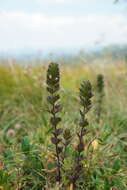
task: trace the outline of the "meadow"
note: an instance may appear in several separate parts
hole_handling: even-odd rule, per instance
[[[65,171],[62,171],[62,180],[65,185],[60,187],[54,178],[55,172],[55,167],[54,146],[51,142],[51,134],[50,115],[48,112],[46,75],[49,63],[41,62],[37,64],[17,64],[17,60],[5,60],[0,62],[0,190],[49,190],[66,189],[71,190],[75,189],[90,190],[127,190],[127,65],[126,61],[112,61],[108,63],[104,61],[96,62],[93,64],[80,62],[76,64],[65,64],[59,61],[60,75],[60,101],[62,108],[60,115],[62,120],[59,125],[63,129],[70,129],[71,133],[71,146],[67,150],[67,158],[64,164]],[[72,169],[73,154],[76,146],[77,139],[76,135],[79,117],[79,111],[80,107],[79,100],[79,91],[80,83],[84,80],[89,80],[92,85],[92,106],[89,112],[88,117],[89,124],[87,127],[90,132],[85,139],[86,144],[83,154],[87,157],[83,161],[83,166],[82,173],[77,182],[75,187],[70,183],[67,177]],[[104,78],[104,93],[101,112],[100,121],[96,122],[96,113],[97,99],[98,95],[96,90],[97,74],[102,74]]]

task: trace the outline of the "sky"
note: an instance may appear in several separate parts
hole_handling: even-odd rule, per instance
[[[114,3],[113,0],[0,0],[0,51],[12,51],[31,50],[29,49],[44,51],[49,50],[70,49],[95,48],[99,46],[115,44],[127,44],[127,11],[126,7],[127,5],[126,0],[122,0],[118,3]]]

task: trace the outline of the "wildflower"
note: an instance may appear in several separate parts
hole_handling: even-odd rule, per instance
[[[21,124],[16,123],[18,124],[15,125],[15,129],[21,129],[22,128]]]
[[[92,142],[93,150],[96,150],[98,147],[98,142],[99,141],[95,140]]]
[[[7,132],[7,136],[10,137],[16,136],[15,135],[15,131],[13,129],[9,129]]]

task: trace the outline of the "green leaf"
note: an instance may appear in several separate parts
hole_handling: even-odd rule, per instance
[[[110,190],[110,184],[108,179],[106,178],[104,181],[104,190]]]
[[[113,163],[113,169],[115,172],[119,170],[121,167],[121,162],[119,158],[117,160],[116,158],[114,162]]]
[[[27,136],[26,136],[22,139],[21,146],[22,150],[24,153],[28,153],[31,149],[31,146],[29,141],[29,137]]]

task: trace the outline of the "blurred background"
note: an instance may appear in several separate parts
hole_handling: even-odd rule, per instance
[[[48,57],[57,58],[60,56],[83,56],[91,58],[91,54],[98,56],[101,54],[109,53],[113,55],[113,57],[126,56],[127,42],[127,1],[125,0],[116,1],[112,0],[42,0],[24,0],[20,1],[14,0],[1,0],[0,3],[0,59],[10,58],[23,59],[39,58],[44,59]]]

